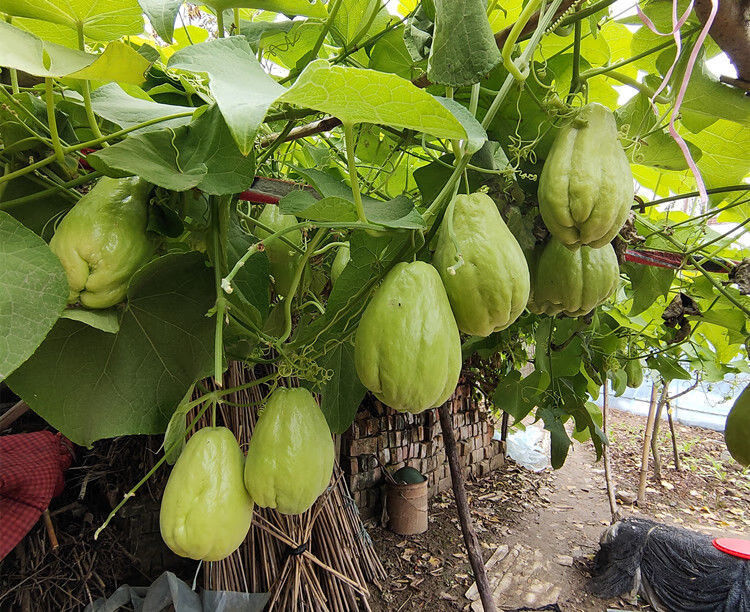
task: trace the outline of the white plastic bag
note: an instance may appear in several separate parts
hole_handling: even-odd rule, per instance
[[[541,471],[551,466],[550,455],[550,433],[543,428],[531,425],[523,431],[517,431],[509,435],[507,439],[507,455],[524,468],[537,472]]]

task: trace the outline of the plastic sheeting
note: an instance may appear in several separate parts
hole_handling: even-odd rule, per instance
[[[190,587],[171,572],[165,572],[149,587],[134,587],[127,585],[120,586],[108,599],[99,599],[86,607],[84,612],[115,612],[122,609],[133,610],[137,612],[161,612],[165,610],[175,610],[181,612],[261,612],[270,598],[270,593],[246,593],[203,590],[200,595],[194,591]]]

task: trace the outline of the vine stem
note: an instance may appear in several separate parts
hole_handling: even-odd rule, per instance
[[[92,108],[91,97],[91,90],[89,80],[85,79],[82,82],[82,94],[86,116],[91,130],[96,138],[101,138],[102,134]],[[78,42],[79,50],[85,52],[85,42],[82,22],[77,22],[77,28]]]
[[[518,81],[523,81],[526,77],[519,69],[515,62],[511,58],[512,51],[522,31],[537,10],[540,4],[540,0],[532,0],[526,4],[511,30],[502,47],[501,53],[503,64],[507,71]],[[524,64],[519,62],[522,68]]]
[[[51,137],[52,144],[54,152],[53,161],[64,162],[64,152],[59,135],[56,121],[54,100],[53,93],[53,79],[47,76],[44,80],[45,84],[45,96],[48,125]]]
[[[573,57],[573,61],[571,83],[567,102],[571,103],[575,95],[579,90],[581,85],[580,76],[581,41],[581,36],[582,32],[581,21],[577,20],[574,25],[574,36]]]
[[[364,209],[362,198],[359,186],[358,174],[355,159],[355,146],[353,132],[353,124],[345,121],[343,124],[345,139],[346,156],[353,196],[357,212],[358,219],[362,222],[367,223],[367,218]]]
[[[217,38],[224,38],[225,33],[224,32],[224,23],[223,10],[217,9],[216,13],[217,29]]]
[[[273,234],[275,230],[263,223],[240,210],[237,210],[238,214],[245,220],[261,229],[269,234]],[[281,235],[279,239],[292,249],[296,251],[300,254],[304,254],[305,250],[285,236]]]
[[[671,196],[655,200],[642,204],[634,204],[632,209],[638,209],[641,207],[649,207],[658,205],[687,198],[696,197],[700,195],[699,191],[688,192],[688,193]],[[750,185],[746,184],[737,185],[707,189],[708,194],[728,193],[742,191],[750,191]]]
[[[105,136],[80,143],[63,147],[63,153],[69,153],[74,152],[84,148],[91,148],[99,145],[106,141],[118,138],[136,130],[155,124],[172,119],[191,116],[195,111],[188,111],[145,121],[140,124],[123,129]],[[16,171],[0,176],[0,184],[26,174],[57,161],[57,156],[54,154]]]
[[[315,250],[325,236],[323,229],[318,229],[313,237],[308,244],[305,254],[301,259],[297,267],[288,292],[283,304],[284,308],[285,324],[284,332],[279,340],[279,344],[283,343],[288,339],[291,334],[292,325],[291,314],[291,306],[306,265]]]
[[[273,233],[262,240],[250,246],[243,255],[236,263],[227,276],[222,279],[221,286],[225,293],[232,293],[231,281],[252,255],[260,250],[268,240],[277,238],[287,233],[300,229],[305,230],[309,230],[317,227],[321,228],[340,229],[357,229],[383,231],[383,226],[370,223],[355,223],[317,222],[304,221],[281,229]]]
[[[178,439],[173,442],[169,448],[165,448],[164,454],[148,472],[143,477],[139,482],[124,495],[122,499],[109,514],[107,518],[104,522],[96,531],[94,535],[94,540],[97,540],[100,534],[108,525],[115,516],[118,511],[133,497],[139,488],[145,484],[148,480],[161,466],[166,461],[167,455],[181,440]],[[206,399],[210,396],[204,396],[205,402],[205,406],[200,410],[186,429],[185,434],[192,429],[212,403]]]

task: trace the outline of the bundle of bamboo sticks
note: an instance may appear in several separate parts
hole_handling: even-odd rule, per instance
[[[206,589],[250,592],[271,592],[269,610],[317,610],[334,612],[361,609],[370,610],[368,584],[379,588],[385,572],[361,520],[340,468],[336,463],[330,486],[308,511],[300,515],[282,515],[274,510],[256,508],[248,537],[236,552],[222,561],[209,563],[204,566],[204,585]],[[247,448],[263,396],[262,387],[254,386],[228,396],[218,408],[217,418],[234,432],[243,450]],[[225,388],[240,386],[255,379],[255,371],[238,362],[232,362],[225,376]],[[199,427],[207,425],[209,417],[205,415]],[[212,383],[207,380],[204,386],[211,387]]]

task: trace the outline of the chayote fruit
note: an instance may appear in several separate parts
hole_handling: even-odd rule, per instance
[[[339,247],[331,267],[331,278],[332,282],[334,284],[350,260],[350,246],[347,241],[345,244]]]
[[[160,528],[162,537],[169,548],[178,555],[198,560],[215,561],[225,558],[237,549],[246,537],[252,520],[253,502],[243,484],[243,472],[244,456],[233,433],[225,427],[205,427],[197,432],[190,438],[172,470],[162,498],[160,514]]]
[[[360,321],[355,340],[355,366],[361,382],[383,402],[396,410],[417,413],[444,403],[454,391],[460,374],[462,361],[460,335],[443,284],[436,269],[425,262],[418,261],[411,263],[398,263],[386,276],[382,284],[375,292]]]
[[[79,302],[89,308],[106,308],[121,302],[125,297],[129,281],[135,272],[149,260],[155,249],[155,242],[147,231],[148,213],[148,195],[152,186],[138,177],[119,179],[103,177],[96,184],[66,215],[58,226],[50,242],[50,248],[59,258],[66,272],[70,290],[68,303]]]
[[[447,211],[439,232],[438,241],[433,261],[443,281],[459,330],[468,334],[482,336],[504,329],[513,323],[525,309],[528,300],[530,283],[528,266],[522,249],[504,222],[493,200],[483,193],[456,196]],[[454,239],[459,247],[463,263],[453,268],[456,263],[456,247],[447,225],[452,221]]]
[[[626,361],[624,368],[627,378],[627,387],[632,388],[638,388],[642,385],[644,377],[642,366],[640,360],[634,359],[630,359]]]
[[[546,160],[539,180],[538,195],[540,211],[545,224],[554,237],[571,249],[584,245],[596,248],[604,246],[614,238],[624,224],[633,202],[633,178],[626,155],[619,142],[615,120],[610,110],[596,102],[582,107],[578,117],[559,130]]]
[[[290,290],[299,258],[299,254],[288,244],[277,237],[264,242],[266,252],[268,256],[272,275],[275,281],[276,294],[286,296]],[[297,218],[292,215],[281,214],[277,205],[267,204],[258,219],[261,223],[275,232],[299,223]],[[295,230],[283,234],[287,239],[297,246],[302,247],[302,230]],[[256,236],[262,240],[271,234],[257,226]]]
[[[724,435],[727,448],[732,457],[740,464],[746,466],[750,466],[750,385],[747,385],[735,402],[726,419]]]
[[[305,512],[326,489],[331,479],[334,459],[334,447],[330,431],[324,416],[310,392],[303,388],[279,388],[273,392],[259,417],[249,444],[244,474],[245,487],[259,507],[275,508],[281,514],[299,514]]]
[[[619,281],[619,268],[615,252],[610,243],[601,248],[582,247],[574,251],[567,248],[553,236],[536,260],[528,309],[538,314],[554,315],[561,313],[574,317],[585,315],[607,299],[617,288]]]

